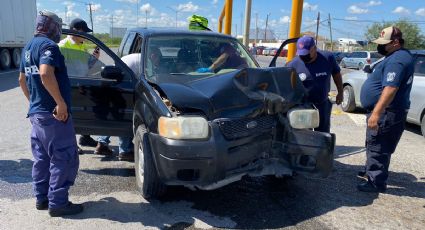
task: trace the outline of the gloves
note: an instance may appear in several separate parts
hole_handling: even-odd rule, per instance
[[[196,70],[196,72],[201,73],[210,73],[213,71],[209,68],[200,68]]]

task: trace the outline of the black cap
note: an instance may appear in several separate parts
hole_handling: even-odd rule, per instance
[[[88,27],[86,22],[83,20],[79,18],[75,18],[74,21],[73,19],[69,25],[70,29],[81,30],[85,32],[92,32],[92,30]]]

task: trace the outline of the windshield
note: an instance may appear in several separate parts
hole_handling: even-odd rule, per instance
[[[153,37],[148,40],[145,60],[145,73],[147,80],[156,83],[161,83],[178,82],[182,83],[203,78],[217,76],[224,73],[248,67],[255,68],[257,67],[255,63],[237,40],[228,38],[208,36],[190,35],[182,36],[163,36]]]

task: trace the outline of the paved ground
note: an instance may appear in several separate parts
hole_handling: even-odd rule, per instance
[[[255,229],[261,228],[298,229],[425,229],[425,140],[416,126],[408,126],[392,159],[388,193],[378,195],[359,193],[354,187],[359,181],[355,176],[356,172],[361,169],[365,160],[363,144],[365,127],[363,114],[346,114],[335,106],[332,117],[332,130],[337,136],[334,170],[331,176],[325,179],[314,179],[298,176],[292,179],[276,181],[268,178],[246,179],[214,191],[199,191],[195,192],[182,188],[173,188],[169,193],[167,199],[151,202],[145,200],[135,191],[135,177],[132,163],[120,162],[114,158],[104,158],[92,155],[93,148],[86,148],[86,154],[80,156],[81,164],[78,179],[70,192],[72,201],[85,203],[85,213],[65,218],[50,218],[46,211],[37,211],[34,207],[34,200],[31,195],[31,173],[32,159],[29,143],[29,123],[25,116],[27,104],[18,87],[17,74],[0,72],[0,141],[0,229],[143,229],[147,228],[194,229],[220,228]]]

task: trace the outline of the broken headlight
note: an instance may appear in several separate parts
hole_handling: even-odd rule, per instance
[[[291,127],[295,128],[296,129],[300,129],[315,128],[319,126],[319,114],[318,110],[312,109],[300,109],[294,108],[296,109],[291,109],[288,113],[288,117]]]

